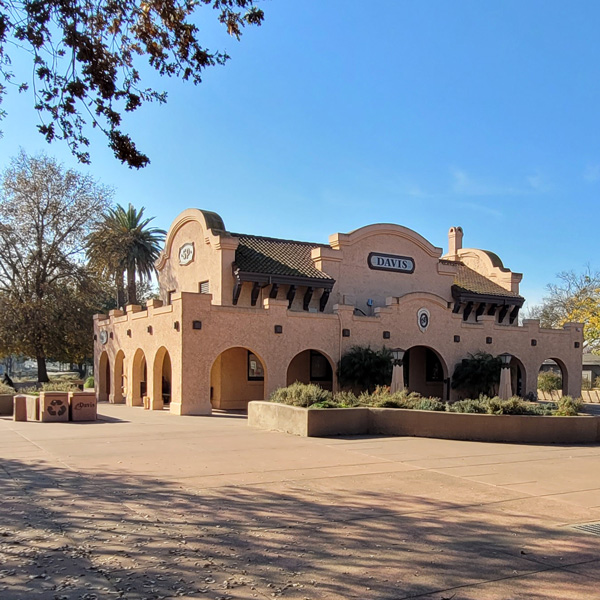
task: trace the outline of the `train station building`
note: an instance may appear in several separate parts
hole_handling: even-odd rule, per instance
[[[162,409],[166,403],[174,414],[209,414],[215,409],[245,409],[249,401],[266,399],[274,390],[297,381],[317,383],[327,389],[337,391],[336,367],[342,355],[354,345],[404,349],[404,383],[409,390],[451,401],[458,397],[451,383],[455,365],[472,353],[509,354],[513,393],[523,396],[536,393],[538,373],[545,360],[554,360],[562,372],[563,392],[577,397],[581,394],[583,325],[571,322],[559,330],[541,329],[538,320],[518,321],[524,298],[518,293],[522,275],[508,270],[497,255],[489,251],[464,247],[461,227],[450,227],[447,254],[411,229],[395,224],[376,224],[330,236],[329,243],[313,243],[229,232],[219,214],[191,208],[178,215],[170,228],[157,266],[161,300],[151,300],[145,309],[135,305],[94,317],[94,358],[98,399]]]

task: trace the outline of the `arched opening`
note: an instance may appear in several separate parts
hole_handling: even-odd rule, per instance
[[[152,404],[152,408],[159,409],[166,404],[170,404],[171,400],[171,394],[172,372],[170,356],[165,347],[161,347],[156,354],[153,367],[153,384],[154,396]]]
[[[142,350],[138,349],[135,354],[132,363],[132,378],[131,387],[132,393],[130,401],[132,406],[143,406],[143,398],[147,392],[147,368],[145,356]]]
[[[526,374],[524,365],[517,357],[513,356],[512,357],[509,365],[511,373],[511,387],[513,396],[524,397],[526,393],[525,389],[526,381]]]
[[[434,349],[424,346],[413,346],[405,352],[403,361],[404,367],[404,381],[405,387],[408,391],[415,392],[427,397],[435,397],[445,400],[449,400],[449,384],[446,364],[440,355]]]
[[[560,359],[554,358],[549,358],[544,361],[540,367],[538,375],[538,395],[544,399],[555,399],[561,396],[568,394],[568,372],[565,365]]]
[[[121,403],[125,402],[126,396],[126,377],[124,369],[124,362],[125,356],[123,351],[119,350],[115,358],[114,375],[114,384],[115,388],[112,396],[111,401],[115,403]]]
[[[293,358],[288,367],[286,384],[290,385],[297,381],[301,383],[311,383],[316,384],[329,391],[333,391],[333,365],[328,356],[321,352],[313,349],[308,349],[298,354]]]
[[[226,350],[217,357],[212,365],[210,379],[210,398],[213,408],[228,410],[246,410],[250,400],[264,400],[265,390],[265,382],[267,375],[264,361],[252,350],[242,347],[235,347]]]
[[[106,351],[103,351],[100,357],[98,371],[98,401],[108,401],[110,390],[110,365],[108,355]]]

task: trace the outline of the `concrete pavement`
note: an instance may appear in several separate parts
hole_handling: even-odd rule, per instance
[[[335,598],[493,600],[520,599],[600,599],[600,537],[573,527],[600,521],[600,446],[525,446],[411,438],[314,439],[249,429],[243,416],[181,417],[117,405],[102,404],[98,423],[19,423],[0,418],[0,599],[71,600],[187,598],[249,599],[254,598],[331,599]]]

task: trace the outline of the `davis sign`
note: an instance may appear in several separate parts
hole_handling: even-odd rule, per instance
[[[387,254],[381,253],[373,252],[368,255],[368,264],[369,268],[377,270],[392,271],[404,273],[413,273],[415,269],[415,264],[414,259],[410,257]]]

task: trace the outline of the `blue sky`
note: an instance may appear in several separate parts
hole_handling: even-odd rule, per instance
[[[345,232],[372,222],[394,222],[415,229],[436,245],[446,248],[448,227],[462,225],[467,246],[495,250],[510,269],[524,273],[521,291],[530,302],[539,301],[559,270],[600,269],[597,239],[600,220],[600,47],[598,2],[415,0],[382,0],[374,4],[356,0],[270,0],[258,3],[267,13],[263,27],[247,29],[240,43],[227,36],[206,7],[199,12],[206,46],[228,51],[233,59],[225,66],[210,69],[199,87],[153,77],[150,81],[170,93],[166,106],[146,106],[125,121],[141,149],[150,154],[151,166],[136,172],[117,163],[100,137],[93,136],[92,167],[79,166],[60,142],[48,146],[34,128],[38,120],[27,94],[11,95],[3,104],[9,115],[1,125],[0,164],[5,164],[21,147],[33,154],[42,150],[116,188],[116,201],[145,207],[165,229],[180,211],[190,206],[218,211],[231,231],[324,242],[333,232]]]

